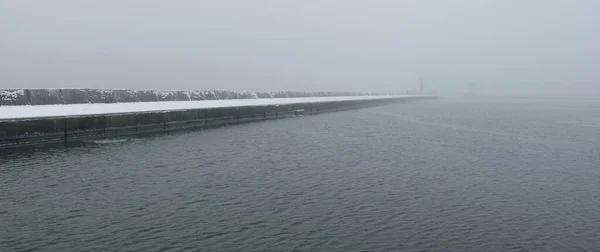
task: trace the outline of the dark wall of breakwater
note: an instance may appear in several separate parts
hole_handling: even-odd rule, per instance
[[[0,89],[0,106],[17,105],[43,105],[66,104],[103,103],[119,103],[142,102],[171,101],[187,101],[210,100],[272,98],[322,97],[343,96],[376,95],[383,95],[383,93],[366,93],[344,92],[294,92],[290,91],[284,92],[246,92],[213,90],[209,91],[163,91],[141,90],[115,90],[93,89]]]
[[[27,146],[51,143],[72,142],[91,139],[100,139],[121,136],[136,136],[146,134],[176,130],[195,129],[281,118],[304,115],[311,115],[320,113],[384,105],[392,103],[429,99],[436,99],[436,97],[410,97],[408,98],[393,98],[370,100],[357,100],[313,103],[306,103],[260,106],[252,106],[217,108],[197,109],[153,112],[145,112],[121,114],[109,114],[105,115],[31,119],[23,120],[10,120],[0,121],[0,148]]]

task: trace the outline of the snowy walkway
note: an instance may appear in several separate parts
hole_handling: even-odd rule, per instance
[[[167,111],[178,110],[227,107],[258,106],[284,104],[307,103],[355,100],[366,100],[379,99],[421,97],[419,95],[396,95],[392,96],[358,96],[324,97],[290,98],[254,99],[224,100],[186,101],[156,102],[120,103],[102,104],[80,104],[58,105],[18,106],[0,106],[0,120],[58,117],[73,116],[83,116],[109,114],[118,114],[140,112]]]

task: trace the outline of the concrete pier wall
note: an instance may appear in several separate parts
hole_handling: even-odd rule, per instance
[[[384,105],[388,104],[415,100],[432,99],[437,97],[406,97],[369,100],[357,100],[275,105],[195,109],[152,112],[148,112],[53,118],[45,118],[22,120],[10,120],[0,121],[0,148],[14,147],[97,139],[125,136],[133,136],[151,133],[190,129],[195,129],[250,122],[306,115]]]
[[[189,101],[212,100],[246,99],[267,98],[289,98],[312,97],[351,96],[374,95],[387,95],[385,94],[346,92],[294,92],[290,91],[284,92],[256,92],[224,91],[218,90],[200,91],[196,90],[190,91],[164,91],[142,90],[115,90],[93,89],[0,89],[0,106],[21,105],[44,105],[67,104],[104,103],[120,103],[143,102],[170,101]]]

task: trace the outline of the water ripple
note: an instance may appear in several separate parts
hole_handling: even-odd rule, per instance
[[[186,251],[190,250],[225,251],[593,251],[598,249],[600,198],[597,186],[600,182],[600,136],[593,128],[567,123],[586,118],[600,118],[599,111],[564,106],[550,115],[543,106],[522,107],[509,104],[481,103],[475,107],[470,102],[442,101],[422,102],[336,113],[140,139],[117,144],[91,145],[0,155],[0,251]]]

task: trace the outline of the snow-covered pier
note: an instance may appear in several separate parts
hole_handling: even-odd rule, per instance
[[[149,102],[105,103],[0,106],[0,148],[67,142],[115,137],[131,136],[177,130],[202,128],[305,115],[383,105],[403,101],[433,99],[438,97],[422,95],[357,95],[353,96],[278,98],[262,98],[215,100],[162,101]]]

